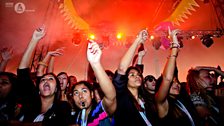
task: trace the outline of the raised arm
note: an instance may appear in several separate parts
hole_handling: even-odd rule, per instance
[[[198,66],[194,69],[200,70],[205,69],[203,70],[213,71],[219,75],[223,77],[224,77],[224,71],[221,70],[215,67],[207,66]]]
[[[24,53],[21,62],[20,60],[19,69],[21,69],[28,68],[30,65],[32,58],[34,54],[35,49],[39,41],[44,37],[45,33],[45,28],[43,27],[36,29],[33,34],[32,38],[27,47]]]
[[[54,71],[54,69],[55,57],[51,57],[49,62],[48,65],[47,69],[47,73],[53,73]]]
[[[143,57],[145,56],[146,52],[146,50],[142,50],[138,52],[138,56],[137,63],[138,65],[142,65],[143,63]]]
[[[144,46],[142,43],[139,49],[138,48],[138,53],[137,64],[135,66],[141,71],[142,75],[144,70],[143,57],[145,56],[146,52],[145,48],[144,50]]]
[[[38,63],[37,74],[37,76],[42,76],[43,75],[46,68],[49,67],[54,67],[51,65],[47,65],[51,63],[50,61],[51,61],[53,57],[54,59],[54,57],[63,55],[62,50],[63,52],[63,48],[59,48],[54,51],[49,51],[41,62]],[[51,69],[53,68],[49,68],[47,69]],[[48,73],[50,72],[48,71],[47,71]],[[52,72],[54,71],[49,71]]]
[[[171,33],[169,32],[173,39],[173,43],[172,41],[171,46],[170,54],[165,65],[162,76],[163,78],[160,86],[155,98],[156,103],[158,111],[158,114],[160,118],[161,118],[167,115],[169,108],[169,106],[167,98],[169,94],[169,90],[173,79],[175,67],[176,67],[176,59],[178,55],[179,45],[176,34],[177,34],[178,30],[175,30]]]
[[[3,48],[1,51],[1,55],[2,59],[0,63],[0,72],[4,72],[6,68],[8,61],[12,58],[13,52],[14,51],[10,48]]]
[[[124,75],[129,66],[130,65],[135,54],[136,49],[138,48],[139,44],[144,43],[148,38],[148,34],[147,30],[144,30],[140,31],[137,37],[133,43],[122,58],[117,71],[118,71],[119,74],[123,74]]]
[[[92,68],[102,90],[105,95],[102,101],[104,107],[106,111],[109,115],[111,115],[115,112],[116,108],[116,92],[111,80],[110,79],[106,73],[102,65],[101,64],[100,60],[102,53],[102,52],[99,46],[96,42],[92,41],[88,43],[87,54],[87,58]]]

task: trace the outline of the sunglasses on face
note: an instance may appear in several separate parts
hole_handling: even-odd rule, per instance
[[[5,79],[0,78],[0,84],[10,84],[10,81]]]
[[[147,81],[151,82],[155,79],[152,78],[149,78]]]
[[[146,81],[153,82],[153,80],[156,80],[152,77],[146,77],[145,79],[145,83]]]

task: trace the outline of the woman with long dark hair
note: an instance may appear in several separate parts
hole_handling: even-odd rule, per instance
[[[32,38],[29,44],[26,49],[21,61],[19,67],[17,71],[17,74],[19,82],[19,89],[22,93],[20,95],[20,101],[22,105],[21,111],[22,115],[21,119],[19,120],[28,125],[62,125],[60,126],[68,125],[68,121],[65,119],[69,118],[70,112],[70,107],[68,103],[60,101],[59,97],[60,95],[60,83],[57,77],[52,73],[48,73],[38,77],[37,78],[36,84],[34,84],[34,82],[31,77],[29,66],[34,53],[34,51],[38,42],[44,37],[45,33],[45,28],[43,27],[35,30],[33,34]]]
[[[156,106],[158,111],[158,115],[160,120],[160,125],[165,126],[165,125],[180,126],[195,126],[199,125],[197,118],[196,112],[194,109],[193,104],[191,104],[190,97],[187,97],[188,94],[180,94],[181,88],[181,84],[178,79],[177,72],[176,64],[176,60],[180,46],[178,42],[177,36],[178,30],[173,30],[175,31],[169,32],[172,37],[173,41],[171,45],[170,55],[168,56],[166,64],[162,75],[158,80],[158,84],[156,85],[158,90],[156,93],[155,98]]]
[[[115,125],[120,126],[138,126],[136,125],[143,126],[149,126],[155,123],[155,119],[152,118],[155,117],[153,114],[146,106],[151,106],[145,104],[150,104],[149,102],[145,100],[144,95],[142,95],[141,90],[142,81],[143,81],[142,71],[136,67],[130,66],[132,67],[129,67],[135,54],[136,49],[148,39],[148,34],[147,30],[143,30],[141,31],[140,31],[137,37],[133,43],[122,58],[120,62],[119,66],[115,74],[113,81],[113,83],[115,86],[117,94],[117,109],[114,116],[115,120]]]
[[[223,120],[220,118],[222,118],[220,105],[218,100],[214,93],[215,89],[216,82],[210,73],[210,71],[212,71],[224,76],[224,72],[213,67],[199,66],[195,68],[191,68],[188,72],[187,79],[187,83],[189,86],[191,94],[190,93],[191,99],[192,101],[195,106],[198,113],[203,122],[204,125],[215,126],[223,126]]]
[[[70,124],[77,126],[81,125],[82,126],[101,126],[110,125],[112,121],[108,120],[114,113],[116,109],[117,104],[116,99],[116,94],[115,89],[110,79],[106,73],[100,61],[102,53],[102,52],[99,46],[96,42],[92,41],[91,40],[88,44],[87,53],[87,58],[88,60],[101,89],[104,94],[102,100],[98,102],[99,103],[94,102],[94,91],[92,86],[90,82],[84,81],[80,81],[73,85],[72,90],[73,100],[77,108],[77,112],[76,113],[73,122]]]

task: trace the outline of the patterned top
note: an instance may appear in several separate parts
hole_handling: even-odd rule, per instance
[[[102,102],[103,101],[99,102],[96,106],[93,107],[88,116],[87,123],[88,126],[96,126],[100,125],[100,122],[104,120],[109,118],[109,117],[103,107]],[[82,125],[81,124],[82,121],[81,116],[81,111],[77,113],[75,117],[76,121],[76,124]]]
[[[210,93],[206,93],[206,98],[204,98],[198,94],[197,93],[193,93],[190,95],[191,99],[191,100],[195,106],[196,107],[201,106],[206,107],[209,111],[210,112],[206,114],[201,117],[203,122],[202,121],[203,125],[216,126],[223,126],[224,124],[224,123],[221,118],[220,108],[219,104],[216,103],[215,98],[216,97],[211,97],[213,96],[208,94]]]
[[[191,100],[195,106],[201,106],[199,105],[206,106],[207,108],[207,103],[205,102],[203,98],[195,93],[192,93],[190,96]]]

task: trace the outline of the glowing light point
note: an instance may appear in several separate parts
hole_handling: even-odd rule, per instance
[[[121,39],[123,35],[121,34],[123,33],[118,33],[116,37],[118,38],[116,39]]]
[[[150,37],[150,40],[153,40],[155,38],[152,34]]]
[[[95,35],[93,34],[89,34],[89,39],[94,40],[95,39]]]

